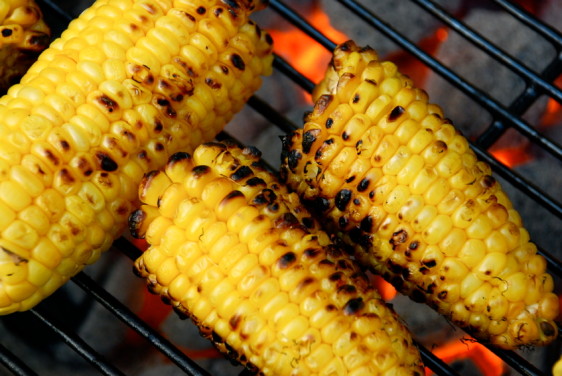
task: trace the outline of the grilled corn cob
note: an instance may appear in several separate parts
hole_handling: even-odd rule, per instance
[[[419,355],[406,329],[361,272],[349,261],[341,249],[330,243],[327,234],[320,231],[295,194],[290,194],[260,165],[259,152],[254,148],[241,148],[231,144],[210,143],[199,146],[193,154],[177,153],[171,157],[164,170],[149,173],[141,183],[139,196],[144,205],[130,216],[130,231],[138,237],[145,237],[150,247],[135,263],[137,272],[145,278],[151,291],[158,294],[181,314],[191,317],[204,335],[221,351],[250,369],[264,375],[423,375]]]
[[[248,19],[250,13],[264,5],[261,1],[99,0],[83,13],[40,57],[18,84],[11,87],[6,95],[0,99],[0,252],[0,313],[5,314],[30,308],[99,256],[127,226],[127,218],[137,201],[137,186],[145,172],[163,165],[171,154],[179,150],[191,150],[201,142],[211,140],[260,85],[261,75],[271,73],[271,38]]]
[[[522,225],[521,219],[497,181],[491,175],[490,167],[477,159],[464,137],[458,133],[437,105],[429,103],[426,92],[412,86],[411,80],[399,73],[394,63],[379,60],[374,49],[357,47],[352,41],[337,47],[327,74],[314,91],[315,107],[305,120],[304,128],[283,139],[282,180],[299,193],[313,211],[327,220],[330,233],[336,234],[355,249],[355,256],[361,264],[371,268],[416,301],[424,301],[481,340],[506,348],[546,344],[557,336],[558,299],[553,292],[553,278],[545,271],[546,263]]]
[[[44,21],[42,13],[38,5],[32,0],[4,0],[0,2],[0,94],[4,94],[11,85],[16,83],[27,70],[32,63],[36,60],[40,52],[47,48],[50,41],[50,30],[48,26]]]

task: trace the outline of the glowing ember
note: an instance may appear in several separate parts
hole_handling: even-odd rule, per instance
[[[556,125],[562,124],[562,105],[555,100],[549,97],[545,111],[540,121],[540,127],[550,127]],[[554,85],[558,87],[562,87],[562,76],[560,76],[554,81]]]
[[[395,288],[391,284],[387,282],[381,277],[377,275],[371,275],[371,279],[374,285],[380,294],[383,300],[388,301],[392,300],[396,296],[397,292]]]
[[[525,147],[517,146],[512,147],[508,147],[492,150],[491,153],[497,160],[506,166],[511,168],[525,163],[533,159],[533,157],[527,152]]]
[[[311,38],[298,29],[294,28],[290,30],[269,30],[274,42],[274,51],[289,62],[300,72],[305,76],[314,82],[320,81],[331,58],[331,52],[327,50]],[[319,5],[315,5],[310,15],[306,17],[309,23],[320,31],[335,43],[341,43],[347,40],[347,36],[331,26],[329,16],[321,10]]]
[[[503,361],[484,346],[472,340],[465,340],[463,341],[452,341],[433,350],[433,353],[442,360],[449,364],[455,361],[468,359],[472,361],[479,370],[483,376],[501,376],[504,372],[504,365]],[[426,368],[426,375],[433,375],[430,369]]]

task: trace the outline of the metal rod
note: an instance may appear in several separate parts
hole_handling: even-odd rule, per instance
[[[81,272],[72,278],[73,282],[93,297],[109,311],[155,346],[161,352],[166,356],[188,375],[195,376],[209,376],[209,374],[195,362],[178,349],[178,348],[143,321],[112,295],[105,290],[89,277],[85,273]]]
[[[410,0],[433,15],[472,43],[481,50],[487,53],[487,55],[493,58],[516,73],[528,83],[539,89],[542,92],[547,94],[560,103],[562,103],[562,90],[545,80],[536,73],[514,58],[510,56],[507,52],[495,45],[485,38],[475,30],[445,11],[442,7],[430,0]]]
[[[35,376],[38,374],[30,368],[20,359],[11,352],[5,347],[0,343],[0,364],[4,365],[13,375],[20,376]]]
[[[74,332],[70,330],[66,330],[62,323],[41,313],[39,308],[34,308],[29,311],[32,313],[42,322],[54,332],[61,337],[64,342],[103,374],[109,376],[124,376],[125,374],[99,354]]]
[[[320,31],[314,27],[304,18],[297,12],[290,7],[279,0],[270,0],[269,6],[280,14],[287,20],[318,42],[328,50],[331,51],[336,47],[336,44],[327,37]]]
[[[545,23],[539,20],[516,4],[507,0],[492,0],[513,16],[542,36],[556,46],[558,51],[562,46],[562,33],[556,30]]]

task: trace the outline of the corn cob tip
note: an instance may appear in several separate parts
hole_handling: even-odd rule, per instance
[[[423,375],[423,370],[419,354],[407,330],[393,311],[382,301],[365,274],[349,260],[346,252],[331,243],[329,238],[300,203],[296,194],[290,193],[261,165],[257,149],[226,142],[211,142],[197,147],[192,155],[172,155],[162,172],[169,178],[162,179],[156,174],[149,174],[141,192],[159,213],[146,228],[146,238],[150,246],[135,263],[136,273],[146,279],[148,289],[170,303],[180,315],[190,317],[199,327],[202,335],[212,341],[218,349],[253,372],[265,375],[313,374],[394,374]],[[133,218],[133,228],[140,222]]]
[[[429,304],[478,339],[505,348],[546,345],[558,336],[555,320],[559,313],[558,297],[553,293],[554,281],[546,269],[546,260],[539,254],[518,214],[498,182],[491,175],[491,167],[477,159],[468,142],[454,127],[438,105],[430,103],[427,93],[413,85],[412,80],[401,74],[394,63],[380,60],[370,47],[361,48],[351,41],[338,46],[324,78],[314,92],[314,108],[305,118],[304,128],[282,138],[282,160],[280,176],[317,216],[324,219],[330,232],[352,247],[356,258],[364,265],[391,282],[396,288],[416,301]]]

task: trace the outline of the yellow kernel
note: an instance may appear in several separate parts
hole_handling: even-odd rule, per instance
[[[443,215],[438,215],[428,224],[423,233],[423,237],[425,241],[429,244],[436,244],[440,242],[451,230],[453,225],[451,220],[449,216]]]
[[[465,298],[465,302],[472,312],[483,312],[488,304],[488,297],[492,289],[491,285],[487,283],[483,283],[476,289],[472,292]]]
[[[516,302],[521,301],[524,299],[527,292],[527,288],[529,283],[529,280],[526,274],[522,272],[517,272],[503,278],[506,285],[503,291],[503,296],[511,302]]]
[[[15,211],[20,211],[31,204],[32,199],[30,195],[23,189],[22,189],[21,185],[14,181],[8,180],[0,183],[0,199],[8,206]]]
[[[406,201],[410,196],[410,192],[407,186],[397,185],[392,190],[388,195],[386,200],[383,206],[384,210],[390,213],[395,213],[399,211],[403,206],[406,202]]]
[[[6,228],[9,224],[11,224],[16,217],[16,213],[14,211],[1,201],[0,202],[0,231],[1,231]]]
[[[467,240],[466,232],[464,230],[457,228],[453,228],[442,240],[439,245],[440,247],[447,256],[456,256],[460,251],[465,244]]]
[[[487,237],[491,233],[492,229],[492,225],[490,220],[486,216],[481,214],[481,215],[477,216],[473,222],[466,230],[469,237],[479,239],[483,239]]]
[[[439,275],[445,278],[445,281],[449,283],[463,280],[467,275],[469,271],[468,267],[459,259],[454,257],[446,257],[440,267]]]
[[[462,281],[460,287],[460,295],[461,299],[465,299],[472,293],[480,287],[484,283],[476,274],[472,273],[468,273]]]
[[[356,151],[355,147],[344,147],[330,162],[328,168],[330,172],[334,175],[338,177],[345,177],[349,172],[356,158]]]
[[[354,147],[357,142],[363,135],[366,130],[371,126],[371,122],[370,118],[363,114],[359,113],[353,116],[346,124],[342,131],[342,137],[345,145]]]
[[[34,247],[39,240],[39,235],[35,229],[25,222],[20,220],[15,220],[2,231],[2,238],[9,240],[12,243],[24,249],[30,249]]]
[[[401,168],[397,175],[397,183],[405,185],[410,185],[419,174],[422,169],[424,165],[424,162],[422,157],[418,155],[412,155],[408,160]]]
[[[506,316],[509,307],[509,303],[507,299],[503,295],[503,293],[499,290],[503,289],[503,285],[498,288],[493,289],[489,296],[488,303],[486,309],[486,313],[491,320],[500,320]]]
[[[420,171],[414,179],[410,184],[410,186],[412,193],[418,195],[425,194],[428,190],[431,184],[437,179],[437,174],[433,168],[424,167]]]
[[[481,240],[474,239],[470,239],[465,243],[463,243],[462,247],[457,256],[470,268],[475,266],[480,263],[483,258],[484,258],[487,251],[485,245]]]
[[[381,118],[381,117],[390,112],[393,106],[392,100],[390,96],[386,94],[381,93],[368,107],[364,113],[370,118],[371,118],[372,122],[376,124]]]
[[[444,283],[439,286],[435,292],[437,298],[441,301],[447,303],[453,303],[457,302],[460,298],[460,283]]]
[[[431,223],[438,213],[436,207],[427,205],[421,209],[415,217],[412,223],[412,228],[417,232],[421,232],[425,230],[427,226]]]
[[[35,286],[40,287],[44,285],[49,279],[52,276],[52,272],[50,268],[48,268],[36,260],[32,259],[28,261],[28,271],[29,275],[28,277],[28,281]]]
[[[358,87],[355,90],[354,94],[352,94],[350,99],[349,104],[353,110],[357,113],[365,113],[366,108],[372,101],[378,97],[379,93],[378,86],[371,81],[367,80],[362,80]]]

